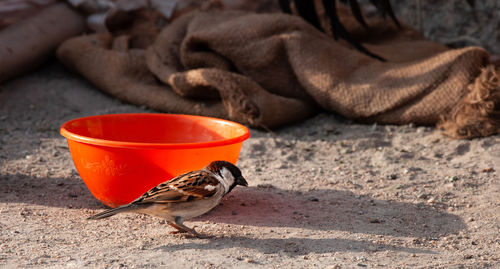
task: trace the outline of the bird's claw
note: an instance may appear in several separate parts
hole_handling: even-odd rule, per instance
[[[195,231],[194,228],[198,227],[196,226],[195,226],[192,228],[188,229],[184,229],[180,227],[177,226],[176,228],[174,225],[174,227],[179,230],[173,231],[171,231],[170,234],[181,234],[188,235],[188,234],[196,237],[202,239],[207,238],[207,236],[201,234]]]
[[[209,237],[201,234],[193,230],[194,231],[171,231],[170,234],[182,234],[187,236],[190,235],[200,239],[205,239]]]

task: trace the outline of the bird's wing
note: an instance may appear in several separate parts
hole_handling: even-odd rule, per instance
[[[199,200],[211,197],[216,193],[220,185],[219,181],[208,172],[204,171],[193,171],[179,176],[173,179],[160,184],[150,190],[133,202],[134,204],[155,203],[172,203]]]

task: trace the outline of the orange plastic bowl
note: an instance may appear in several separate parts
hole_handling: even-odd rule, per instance
[[[183,173],[200,169],[215,160],[225,160],[235,164],[238,159],[243,141],[249,138],[250,134],[245,126],[232,122],[220,119],[199,116],[185,115],[140,113],[142,114],[113,114],[80,118],[69,121],[62,125],[60,131],[61,135],[67,138],[68,146],[77,170],[87,187],[95,197],[108,206],[115,207],[131,202],[148,190],[160,183]]]

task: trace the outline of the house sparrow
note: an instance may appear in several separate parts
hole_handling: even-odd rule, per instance
[[[248,186],[248,184],[237,167],[231,163],[224,161],[214,161],[204,168],[200,170],[186,173],[164,182],[151,189],[134,201],[128,204],[99,213],[88,219],[99,219],[108,217],[123,212],[131,212],[144,213],[160,217],[165,218],[170,226],[174,227],[177,231],[171,233],[190,233],[199,238],[203,237],[193,229],[184,225],[183,221],[203,214],[209,211],[217,205],[223,197],[233,189],[237,185]]]

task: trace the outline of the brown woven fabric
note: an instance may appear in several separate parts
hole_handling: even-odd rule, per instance
[[[19,13],[14,23],[3,29],[0,29],[0,83],[18,75],[22,74],[34,69],[39,66],[48,58],[52,56],[57,47],[64,41],[73,36],[79,35],[85,31],[85,21],[83,16],[72,9],[66,3],[57,3],[38,10],[33,10],[27,9],[28,13]],[[3,14],[0,13],[0,27]],[[9,3],[2,3],[8,7]],[[10,18],[7,13],[6,19]]]
[[[70,39],[58,49],[60,59],[90,80],[102,90],[129,102],[148,106],[165,112],[196,114],[227,118],[254,126],[271,127],[289,124],[305,119],[321,109],[338,113],[348,118],[361,121],[396,124],[414,123],[419,124],[439,124],[451,135],[457,137],[471,137],[488,135],[498,132],[500,103],[498,79],[487,86],[473,80],[481,76],[481,69],[488,65],[488,52],[476,47],[453,50],[423,39],[410,29],[396,31],[386,24],[378,23],[370,32],[353,25],[350,30],[362,39],[370,50],[386,58],[387,62],[375,60],[318,31],[298,17],[281,14],[257,14],[237,11],[210,10],[188,13],[167,25],[146,49],[135,49],[128,46],[133,35],[116,37],[92,35]],[[477,114],[475,108],[469,105],[465,110],[463,103],[470,99],[470,92],[479,87],[488,93],[488,109]],[[465,112],[468,124],[458,120]],[[474,124],[474,119],[480,115],[481,124]],[[487,72],[497,74],[490,66]],[[487,125],[487,131],[482,130]]]

